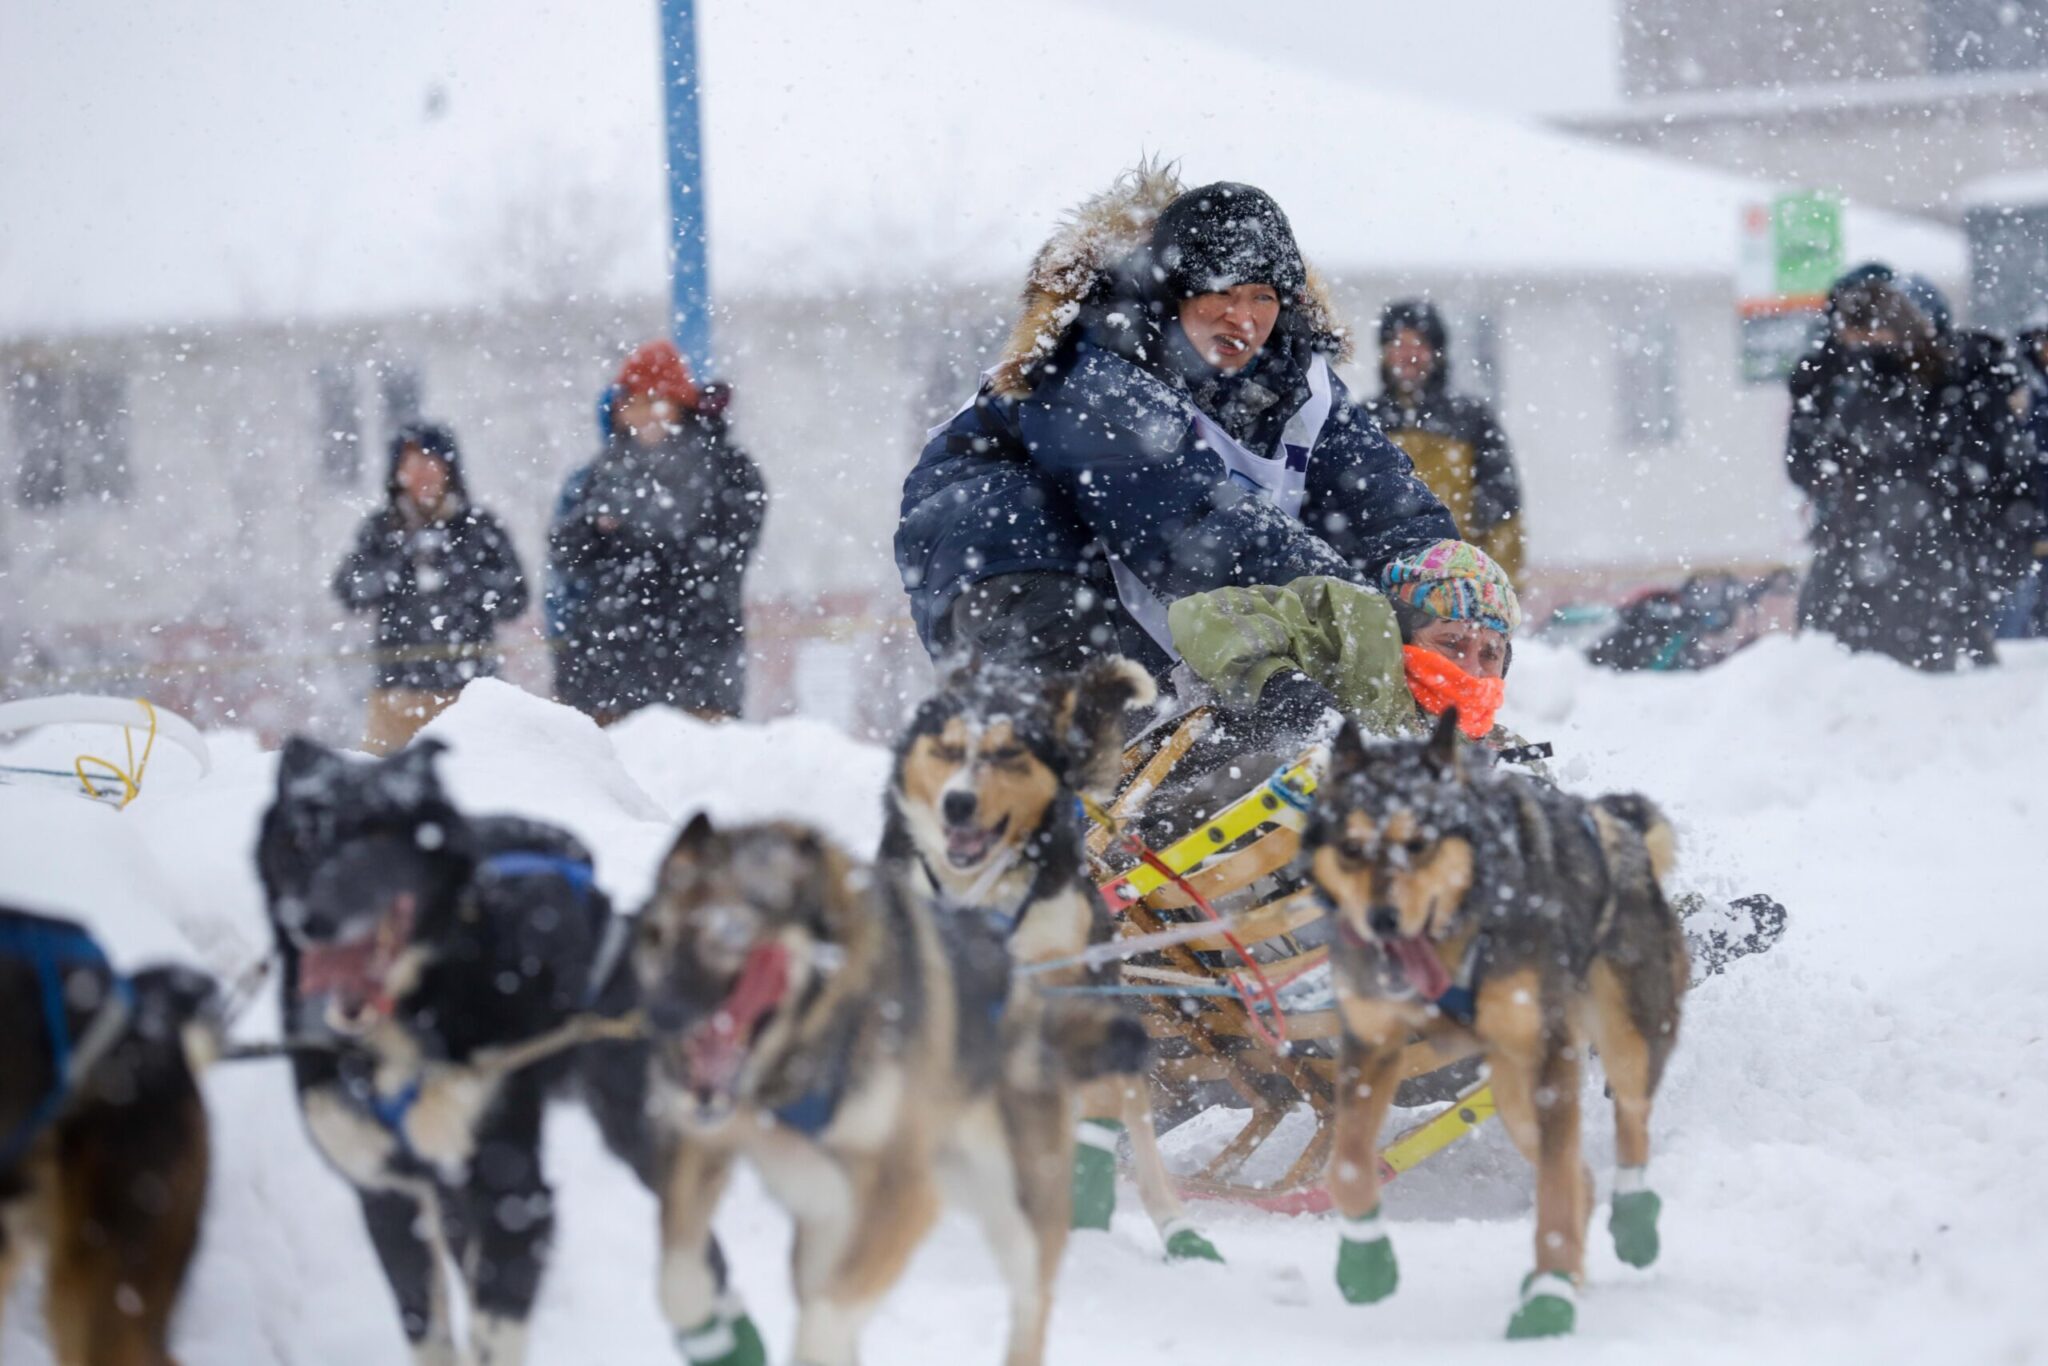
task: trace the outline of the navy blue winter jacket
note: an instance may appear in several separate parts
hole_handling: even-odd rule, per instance
[[[1290,519],[1264,498],[1230,481],[1223,459],[1197,438],[1189,394],[1132,360],[1084,339],[1073,348],[1072,361],[1019,400],[984,393],[932,435],[905,483],[895,554],[920,636],[930,648],[934,629],[964,587],[994,575],[1035,570],[1090,573],[1113,553],[1164,601],[1226,585],[1281,584],[1310,573],[1373,583],[1384,563],[1408,550],[1458,534],[1450,514],[1414,474],[1411,463],[1352,402],[1333,374],[1334,403],[1312,451],[1301,521]]]

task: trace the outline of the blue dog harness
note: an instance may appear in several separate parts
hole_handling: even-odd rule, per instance
[[[550,876],[561,879],[578,897],[587,896],[594,886],[594,869],[590,861],[537,850],[507,850],[487,856],[478,864],[478,871],[497,877]],[[404,1130],[405,1120],[422,1095],[422,1076],[414,1075],[396,1092],[386,1096],[377,1090],[373,1079],[364,1087],[363,1104],[380,1125],[395,1138],[401,1153],[419,1161]],[[583,998],[586,1006],[592,1002],[623,944],[622,917],[614,916],[609,922]]]
[[[0,1169],[11,1167],[56,1119],[80,1077],[102,1056],[133,1012],[133,984],[113,970],[100,944],[80,926],[42,917],[8,912],[0,914],[0,956],[27,964],[36,975],[46,1030],[50,1039],[53,1085],[0,1148]],[[66,995],[66,974],[78,969],[106,972],[111,986],[82,1038],[72,1039]]]

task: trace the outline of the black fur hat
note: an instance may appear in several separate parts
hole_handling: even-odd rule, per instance
[[[1218,182],[1184,192],[1163,210],[1153,228],[1152,252],[1164,286],[1173,298],[1185,298],[1248,283],[1271,283],[1287,303],[1299,300],[1307,287],[1306,268],[1288,220],[1276,202],[1262,190],[1240,183]]]

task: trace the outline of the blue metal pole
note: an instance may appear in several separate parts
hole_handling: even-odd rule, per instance
[[[694,0],[659,0],[662,36],[662,59],[666,112],[667,171],[671,213],[672,337],[699,380],[712,377],[710,298],[707,258],[707,224],[699,107],[699,87]]]

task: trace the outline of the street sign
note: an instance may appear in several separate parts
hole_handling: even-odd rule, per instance
[[[1845,268],[1841,200],[1820,192],[1779,193],[1771,202],[1747,204],[1742,212],[1738,283],[1743,377],[1749,383],[1780,383],[1805,350],[1824,309],[1827,292]]]

